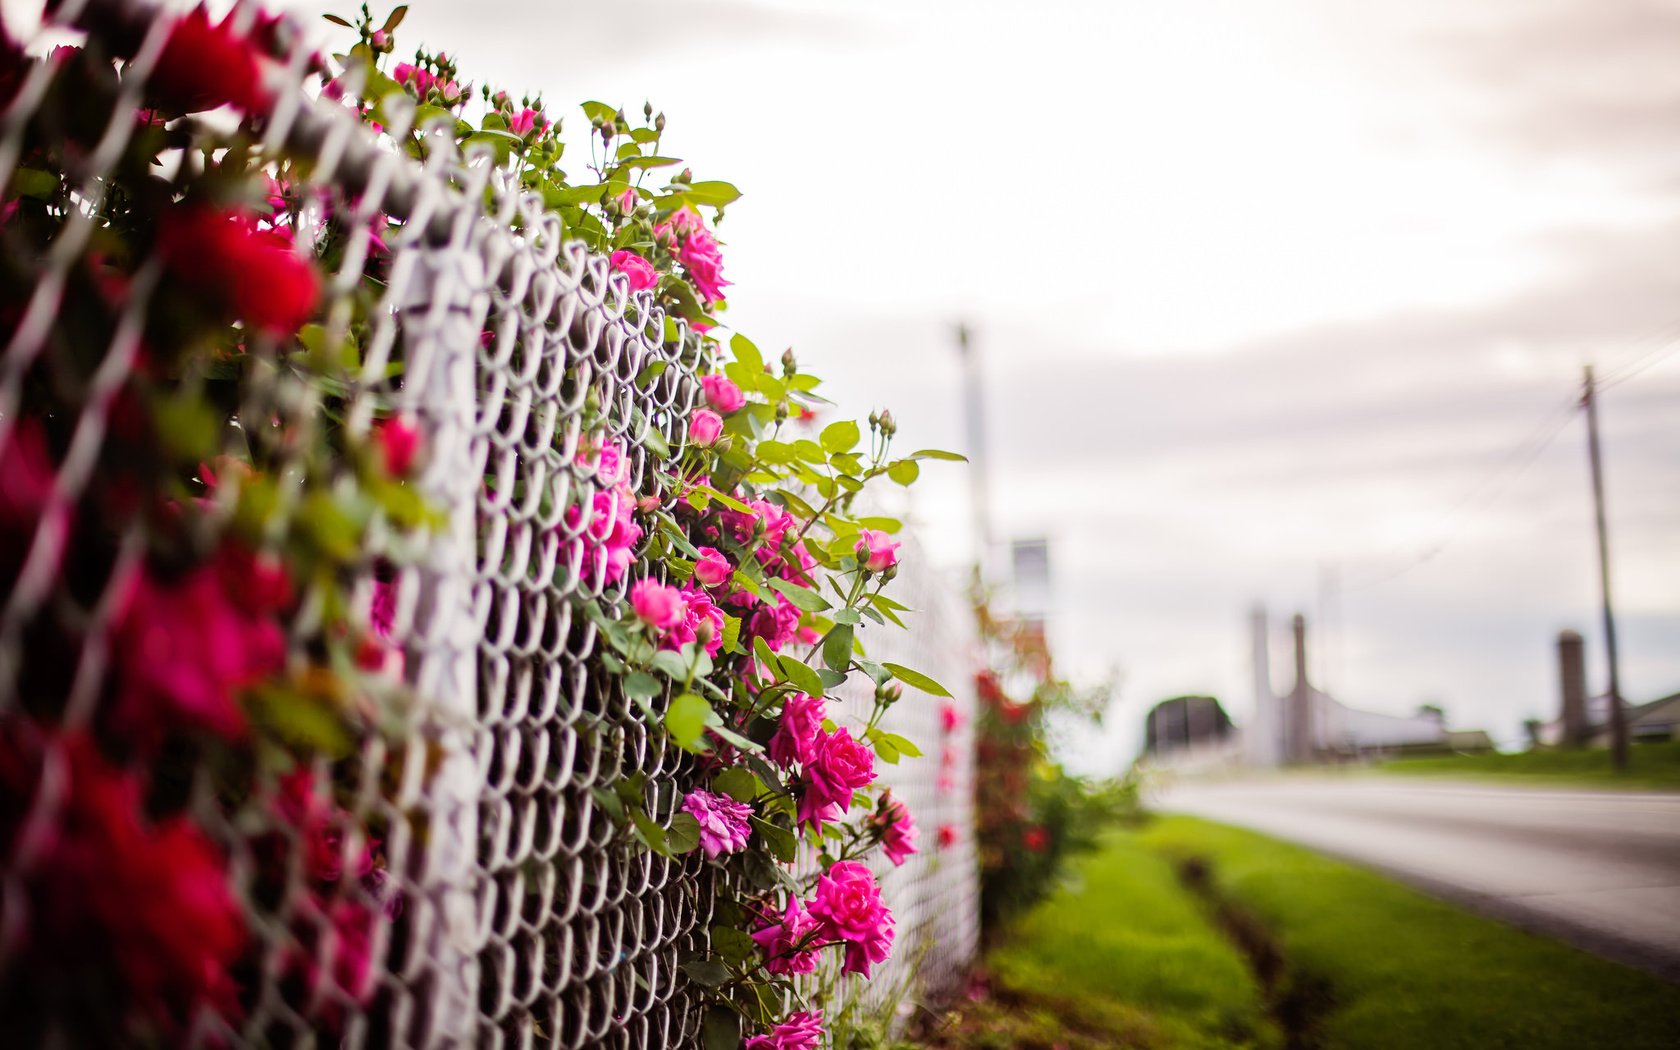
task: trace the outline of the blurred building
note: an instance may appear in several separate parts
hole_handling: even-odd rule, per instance
[[[1270,635],[1266,612],[1261,608],[1252,616],[1255,703],[1249,723],[1242,728],[1244,757],[1249,763],[1262,767],[1335,761],[1409,752],[1489,749],[1493,745],[1484,731],[1450,732],[1439,708],[1423,707],[1415,715],[1397,716],[1352,708],[1311,684],[1308,672],[1306,622],[1299,614],[1292,621],[1294,681],[1289,691],[1279,694],[1272,689],[1269,662]]]
[[[1587,697],[1583,638],[1577,631],[1565,630],[1559,634],[1557,641],[1559,684],[1559,712],[1557,718],[1533,729],[1535,743],[1547,746],[1609,747],[1609,695]],[[1680,740],[1680,692],[1642,704],[1624,707],[1629,740],[1652,742]]]

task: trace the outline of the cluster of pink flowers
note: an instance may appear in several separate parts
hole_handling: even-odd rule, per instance
[[[37,856],[20,888],[35,898],[26,908],[30,921],[17,929],[26,962],[14,956],[13,963],[64,975],[45,979],[67,989],[92,965],[115,968],[114,984],[162,1030],[182,1039],[194,1008],[207,1002],[229,1019],[241,1016],[240,1004],[229,971],[244,949],[247,931],[241,906],[229,888],[224,857],[185,815],[150,822],[143,811],[144,785],[136,775],[111,765],[91,738],[75,733],[57,739],[58,777],[46,777],[47,752],[40,740],[26,741],[16,725],[0,737],[0,848],[12,853],[32,812],[44,808],[36,795],[49,780],[63,785],[65,794],[55,803],[57,815],[45,837],[32,844]]]
[[[278,566],[230,544],[212,561],[171,580],[146,572],[139,574],[117,609],[113,646],[120,675],[114,710],[115,723],[143,744],[155,745],[171,730],[205,730],[225,738],[242,738],[247,724],[238,698],[241,690],[279,669],[284,659],[284,638],[274,614],[291,602],[290,580]]]
[[[405,86],[411,87],[422,100],[435,88],[445,104],[451,106],[465,100],[468,91],[453,79],[445,79],[427,69],[404,62],[396,65],[393,70],[392,79]],[[446,56],[440,54],[438,58],[439,64],[447,61]]]
[[[764,915],[751,935],[764,957],[766,970],[773,974],[801,974],[815,971],[817,950],[829,943],[844,945],[843,971],[869,976],[873,966],[888,959],[895,934],[894,918],[881,897],[879,885],[867,865],[854,861],[838,861],[818,878],[811,901],[804,902],[790,896],[781,915]]]
[[[787,770],[797,765],[802,769],[800,800],[797,813],[799,822],[815,828],[838,818],[850,809],[855,791],[868,786],[875,780],[874,751],[844,728],[827,731],[822,727],[826,716],[824,700],[793,692],[785,697],[777,728],[767,748],[772,759]]]
[[[725,615],[704,590],[690,586],[676,587],[645,579],[632,586],[630,594],[632,610],[637,617],[657,632],[662,648],[676,650],[692,642],[699,642],[709,656],[716,656],[722,645]]]
[[[656,238],[669,243],[673,254],[682,265],[700,296],[709,305],[724,299],[723,288],[732,283],[723,278],[721,252],[714,234],[705,227],[703,218],[693,208],[683,207],[654,229]]]
[[[591,500],[591,513],[582,533],[573,542],[580,558],[582,574],[587,578],[599,570],[606,584],[615,583],[624,576],[631,563],[635,546],[640,542],[643,533],[633,516],[637,506],[636,497],[629,484],[622,449],[609,441],[593,454],[585,452],[581,456],[586,462],[591,459],[598,487]],[[576,530],[583,519],[583,510],[576,505],[567,509],[564,519],[567,529]]]
[[[869,977],[872,965],[884,962],[889,956],[895,933],[893,916],[881,898],[880,889],[873,874],[867,866],[855,861],[841,861],[832,865],[819,877],[813,897],[808,906],[810,914],[824,924],[825,932],[846,945],[842,970]]]
[[[701,846],[710,859],[716,859],[719,855],[735,853],[745,848],[751,833],[749,819],[753,813],[750,805],[738,802],[726,796],[701,790],[688,792],[682,807],[699,823]]]

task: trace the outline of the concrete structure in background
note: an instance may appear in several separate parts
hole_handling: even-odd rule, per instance
[[[1264,609],[1252,614],[1255,691],[1255,711],[1242,730],[1244,756],[1252,765],[1267,767],[1282,764],[1307,764],[1412,751],[1480,749],[1492,746],[1484,732],[1449,733],[1439,710],[1424,709],[1414,716],[1395,716],[1351,708],[1313,685],[1308,674],[1307,626],[1304,617],[1297,614],[1291,621],[1295,678],[1289,691],[1281,696],[1272,692],[1269,664],[1269,627]]]
[[[1586,685],[1583,638],[1577,631],[1565,630],[1559,634],[1557,642],[1561,708],[1560,713],[1561,730],[1560,743],[1564,746],[1580,746],[1586,743],[1589,735],[1586,710],[1587,689]]]
[[[1253,670],[1252,691],[1253,705],[1248,721],[1241,734],[1244,746],[1244,759],[1248,765],[1270,769],[1283,763],[1284,757],[1280,709],[1272,693],[1270,677],[1270,637],[1267,610],[1262,606],[1256,606],[1251,613],[1252,666]]]

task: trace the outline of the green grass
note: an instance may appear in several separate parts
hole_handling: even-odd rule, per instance
[[[1171,864],[1142,845],[1136,832],[1116,831],[1105,836],[1099,851],[1075,861],[1070,882],[1015,923],[988,958],[994,1002],[967,1011],[958,1032],[948,1032],[932,1045],[983,1048],[1124,1046],[1191,1050],[1279,1046],[1278,1033],[1266,1017],[1258,987],[1238,952],[1215,930],[1196,901],[1179,887]]]
[[[1680,790],[1680,742],[1632,744],[1628,771],[1618,774],[1610,769],[1608,752],[1601,750],[1566,750],[1544,749],[1514,754],[1491,753],[1394,759],[1377,767],[1384,773],[1463,776],[1564,783],[1621,788]]]
[[[1291,969],[1329,983],[1330,999],[1315,1026],[1322,1050],[1496,1050],[1510,1047],[1525,1050],[1636,1050],[1680,1047],[1680,989],[1642,974],[1442,904],[1380,876],[1256,834],[1188,818],[1158,819],[1138,837],[1141,844],[1169,856],[1205,858],[1216,894],[1253,914],[1271,931]]]

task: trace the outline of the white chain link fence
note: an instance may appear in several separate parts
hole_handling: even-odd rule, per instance
[[[668,804],[692,782],[696,760],[665,742],[601,665],[596,625],[582,614],[579,599],[621,596],[641,566],[611,585],[576,539],[590,527],[597,492],[615,488],[597,461],[606,444],[623,449],[622,473],[635,493],[649,492],[648,433],[680,448],[698,389],[699,341],[684,329],[668,343],[663,311],[562,234],[559,222],[486,155],[460,157],[448,132],[432,134],[422,163],[384,147],[344,105],[304,95],[304,54],[295,51],[262,131],[266,147],[315,157],[295,234],[307,250],[327,214],[365,232],[379,214],[402,222],[386,242],[390,273],[362,342],[361,383],[345,395],[346,427],[367,429],[377,406],[419,420],[428,454],[417,484],[449,521],[425,540],[376,532],[368,537],[367,564],[396,564],[393,636],[404,653],[403,676],[422,705],[402,738],[363,744],[354,818],[378,830],[387,884],[378,892],[346,879],[337,892],[372,913],[370,992],[354,995],[321,981],[300,1000],[285,960],[306,924],[318,972],[332,970],[336,931],[294,886],[253,907],[261,950],[252,1010],[236,1020],[201,1016],[191,1036],[199,1045],[606,1046],[655,1050],[694,1044],[700,1020],[678,964],[706,948],[714,877],[698,853],[670,860],[626,845],[594,793],[641,771]],[[965,604],[907,548],[907,564],[893,592],[917,611],[908,633],[874,627],[860,635],[871,656],[919,666],[957,691],[960,728],[947,734],[938,702],[913,693],[892,709],[883,727],[910,738],[928,754],[882,771],[922,828],[921,853],[881,876],[900,931],[894,958],[861,993],[883,1007],[900,990],[951,990],[974,957],[979,922],[972,834],[972,621]],[[0,619],[0,712],[17,702],[31,623],[73,607],[82,618],[68,722],[86,721],[105,669],[110,595],[137,558],[138,522],[100,595],[72,595],[52,576],[49,554],[32,552]],[[100,144],[71,175],[85,201],[99,201],[123,147],[169,21],[147,6],[115,0],[69,1],[55,18],[88,34],[141,39]],[[94,224],[88,207],[39,261],[0,370],[0,450],[25,399],[24,377],[52,348],[63,284]],[[75,502],[109,430],[112,397],[133,367],[150,266],[141,265],[127,316],[81,398],[80,420],[36,547],[51,543],[55,515]],[[240,417],[304,420],[319,409],[319,392],[273,366]],[[375,239],[352,234],[327,290],[326,328],[345,327]],[[37,65],[0,124],[0,184],[10,177],[47,78]],[[207,794],[194,808],[231,853],[237,882],[257,866],[251,835],[228,824]],[[0,887],[15,890],[29,857],[0,861]],[[321,1035],[322,1000],[331,1000],[332,1036]],[[373,601],[372,568],[360,599]]]

